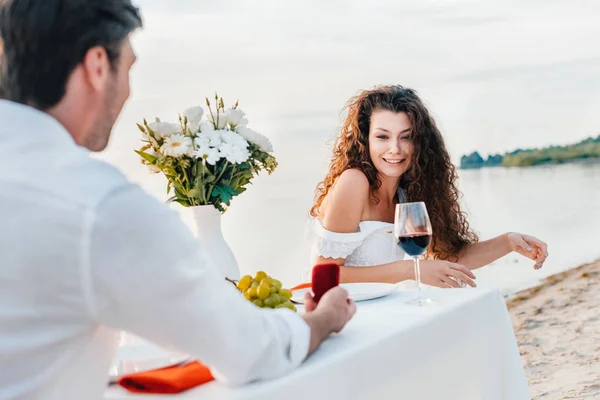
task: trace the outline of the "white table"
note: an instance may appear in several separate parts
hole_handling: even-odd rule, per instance
[[[417,307],[407,305],[403,302],[413,296],[415,292],[399,291],[384,298],[358,303],[357,314],[341,333],[328,339],[299,369],[279,379],[232,388],[217,382],[208,383],[171,398],[212,400],[255,399],[315,400],[322,399],[397,399],[518,400],[530,398],[521,360],[504,300],[497,290],[469,289],[430,289],[426,293],[438,300],[437,306]],[[163,399],[170,396],[137,395],[131,394],[120,388],[113,387],[107,390],[105,399]]]

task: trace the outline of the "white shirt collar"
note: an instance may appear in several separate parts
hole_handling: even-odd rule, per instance
[[[60,122],[50,115],[42,111],[26,105],[8,100],[0,99],[0,121],[3,121],[0,125],[0,137],[7,135],[15,135],[17,132],[20,136],[18,139],[30,138],[37,141],[41,139],[46,140],[58,141],[75,144],[73,137]]]

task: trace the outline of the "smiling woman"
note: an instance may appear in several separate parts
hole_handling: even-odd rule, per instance
[[[535,261],[535,267],[540,269],[547,255],[545,243],[526,235],[507,233],[485,242],[479,242],[459,204],[459,192],[456,185],[457,174],[441,134],[429,112],[414,90],[395,85],[379,87],[361,92],[350,100],[347,106],[348,112],[335,146],[329,173],[317,189],[315,203],[311,210],[312,264],[334,261],[341,265],[341,281],[380,281],[393,283],[414,278],[410,261],[403,261],[404,254],[398,247],[392,234],[395,208],[398,203],[424,201],[433,227],[432,242],[426,253],[428,260],[422,263],[422,281],[426,284],[443,287],[475,286],[472,269],[479,268],[513,251],[517,251]]]

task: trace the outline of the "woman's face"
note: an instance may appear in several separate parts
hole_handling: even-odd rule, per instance
[[[398,178],[404,174],[410,167],[414,148],[412,137],[412,128],[411,123],[407,114],[403,112],[397,113],[387,110],[380,110],[372,113],[370,121],[369,142],[369,147],[370,157],[375,167],[382,176],[393,178]]]

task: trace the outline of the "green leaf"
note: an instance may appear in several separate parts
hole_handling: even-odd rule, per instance
[[[211,183],[215,182],[216,178],[210,171],[206,171],[208,172],[203,178],[205,183]]]
[[[229,186],[225,184],[220,185],[218,186],[222,186],[225,191],[230,194],[236,194],[235,190],[233,189]]]
[[[216,198],[220,197],[222,192],[221,189],[217,186],[215,186],[212,191],[211,194],[211,198]]]
[[[174,191],[175,195],[179,198],[183,198],[187,197],[183,189],[178,185],[174,185]]]
[[[144,159],[152,164],[155,164],[158,158],[154,156],[139,150],[133,150]]]
[[[182,199],[175,199],[174,202],[176,202],[180,204],[185,207],[189,207],[190,205],[191,204],[187,201]]]
[[[187,193],[187,197],[194,198],[200,198],[200,194],[201,194],[200,188],[194,187]]]
[[[219,185],[214,187],[212,192],[211,197],[218,198],[219,198],[225,203],[228,205],[232,197],[231,193],[230,192],[231,188],[228,189],[230,190],[225,189],[226,185],[221,184]]]
[[[241,176],[245,177],[247,179],[251,179],[254,175],[251,169],[247,169],[241,172]]]
[[[203,163],[205,162],[199,161],[199,170],[201,174],[211,173],[207,166]]]

